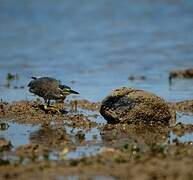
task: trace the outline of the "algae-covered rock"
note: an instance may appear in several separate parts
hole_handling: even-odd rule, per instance
[[[141,90],[123,87],[124,88],[117,89],[115,90],[108,96],[102,101],[101,109],[100,110],[101,115],[106,119],[108,123],[129,123],[146,122],[150,123],[155,122],[160,122],[169,124],[169,123],[172,118],[172,114],[170,108],[164,100],[156,95],[152,93]]]

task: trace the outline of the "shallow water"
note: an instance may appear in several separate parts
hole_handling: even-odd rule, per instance
[[[1,0],[0,7],[0,98],[6,101],[12,101],[36,98],[28,92],[27,86],[31,76],[52,76],[61,80],[66,84],[72,86],[72,88],[80,92],[80,96],[75,98],[82,98],[94,101],[100,101],[113,89],[122,86],[134,87],[147,90],[155,93],[170,101],[177,101],[193,98],[193,80],[174,80],[170,88],[168,81],[168,74],[170,70],[188,68],[193,66],[193,25],[192,21],[193,17],[193,1],[189,0],[162,0],[151,1],[153,0],[127,1],[105,0],[57,1],[50,0],[46,1],[41,0],[37,1],[27,0]],[[24,125],[10,124],[9,129],[0,134],[11,140],[15,147],[29,142],[29,134],[38,128]],[[20,79],[12,82],[10,88],[5,87],[7,73],[18,74]],[[193,123],[193,117],[184,115],[177,120],[186,123]],[[129,75],[140,76],[145,76],[146,80],[128,80]],[[193,140],[192,134],[183,136],[180,140],[185,141]],[[92,131],[85,135],[90,140],[93,134]],[[14,86],[25,86],[24,89],[14,89]],[[104,123],[103,119],[100,116],[96,121]],[[98,137],[100,142],[100,134]]]
[[[170,132],[170,137],[169,141],[171,142],[175,139],[177,138],[180,141],[178,142],[186,143],[192,141],[193,141],[193,133],[185,133],[184,135],[178,136],[176,135],[172,132]],[[175,123],[183,122],[185,124],[192,124],[193,122],[193,115],[189,115],[184,113],[181,113],[177,112],[177,122]]]
[[[51,151],[49,155],[49,159],[52,160],[57,160],[61,158],[66,159],[74,159],[86,156],[96,155],[97,153],[100,149],[102,145],[102,142],[99,130],[98,129],[94,127],[89,130],[85,130],[81,128],[75,128],[64,125],[64,129],[66,130],[66,134],[70,135],[71,137],[72,142],[76,144],[77,146],[78,147],[74,150],[70,151],[63,156],[65,157],[59,157],[61,152],[56,150]],[[22,145],[33,143],[41,144],[45,144],[48,137],[46,136],[49,134],[40,133],[41,127],[42,126],[36,125],[20,124],[12,122],[8,122],[10,123],[7,123],[7,129],[2,131],[0,129],[0,138],[5,138],[5,139],[10,141],[12,145],[12,149],[13,151],[17,148]],[[85,134],[84,139],[84,144],[79,144],[79,140],[77,139],[76,138],[76,134],[80,131]],[[50,128],[50,132],[54,130],[56,123],[54,122],[52,126]]]
[[[120,86],[127,86],[145,89],[156,93],[169,100],[176,101],[193,97],[193,91],[192,80],[182,81],[175,81],[174,85],[170,91],[168,80],[168,72],[172,69],[178,69],[192,67],[193,63],[193,42],[192,38],[193,34],[193,2],[190,0],[185,1],[181,0],[165,0],[161,1],[141,0],[137,2],[133,0],[126,1],[106,0],[100,0],[62,1],[60,0],[56,2],[51,0],[45,1],[20,0],[19,2],[16,0],[11,1],[1,0],[0,11],[0,77],[1,93],[0,98],[10,101],[21,99],[30,99],[34,97],[28,93],[27,88],[23,90],[4,89],[6,73],[19,73],[20,80],[15,84],[27,86],[31,76],[37,76],[44,75],[56,77],[80,92],[80,98],[84,98],[95,101],[101,100],[106,95],[113,89]],[[144,81],[128,81],[128,75],[143,75],[148,79]],[[71,81],[76,81],[72,85]]]
[[[14,149],[15,149],[21,145],[28,144],[30,143],[30,140],[29,135],[33,132],[39,129],[39,127],[37,124],[36,126],[28,125],[19,124],[12,122],[8,123],[7,123],[9,127],[6,130],[2,131],[0,129],[0,138],[4,138],[10,141]]]

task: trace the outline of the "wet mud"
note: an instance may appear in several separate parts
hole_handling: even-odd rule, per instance
[[[108,124],[104,121],[98,124],[96,118],[102,117],[99,112],[101,103],[93,103],[86,100],[75,100],[64,103],[57,103],[52,104],[59,109],[64,109],[66,113],[59,113],[47,112],[41,108],[42,104],[38,101],[20,101],[12,103],[1,102],[1,111],[0,115],[1,127],[0,133],[5,137],[0,139],[0,179],[68,179],[72,178],[87,179],[128,179],[129,176],[133,179],[189,179],[193,178],[193,168],[191,164],[193,163],[193,146],[192,142],[180,142],[180,137],[193,132],[193,128],[191,124],[176,123],[176,125],[171,127],[163,123],[151,124],[137,123],[127,124],[129,123]],[[27,131],[29,136],[28,142],[15,145],[11,142],[6,134],[13,124],[25,126],[37,127],[31,132]]]

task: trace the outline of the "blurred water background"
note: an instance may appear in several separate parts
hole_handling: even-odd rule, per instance
[[[135,87],[151,91],[163,97],[169,101],[176,101],[193,98],[193,80],[175,80],[171,88],[168,81],[168,74],[170,70],[188,68],[193,66],[193,0],[187,0],[110,0],[40,0],[36,1],[32,0],[0,0],[0,98],[7,101],[11,101],[34,98],[28,91],[26,86],[30,80],[30,76],[51,76],[59,79],[76,90],[80,92],[79,98],[84,98],[93,101],[99,101],[113,89],[122,86]],[[7,73],[19,74],[19,78],[10,89],[5,86]],[[128,80],[128,76],[145,76],[145,79],[133,80]],[[23,89],[13,89],[14,85],[26,87]]]

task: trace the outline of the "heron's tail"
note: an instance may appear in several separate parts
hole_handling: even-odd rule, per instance
[[[80,94],[76,91],[72,90],[69,86],[63,85],[59,85],[59,87],[63,93],[68,95],[69,94]]]
[[[67,95],[72,94],[80,94],[78,92],[73,90],[69,88],[63,88],[62,90],[63,94]]]
[[[72,94],[80,94],[78,92],[71,89],[69,89],[69,93]]]

